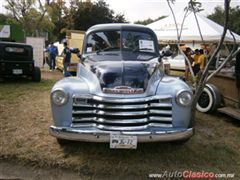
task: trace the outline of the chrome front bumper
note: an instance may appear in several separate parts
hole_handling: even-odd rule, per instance
[[[185,139],[189,138],[194,134],[194,130],[195,129],[191,128],[185,130],[181,130],[161,131],[148,132],[142,131],[119,131],[121,132],[111,131],[94,130],[82,130],[76,129],[51,126],[49,129],[50,134],[55,137],[58,138],[63,139],[80,141],[95,142],[110,142],[110,134],[117,134],[133,136],[137,136],[138,143],[139,142],[146,142],[167,141],[171,141]]]

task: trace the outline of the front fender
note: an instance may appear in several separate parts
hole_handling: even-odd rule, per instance
[[[76,77],[67,77],[69,78],[65,78],[57,82],[53,87],[51,91],[51,93],[58,89],[60,89],[67,93],[69,98],[66,104],[59,106],[55,105],[50,98],[51,103],[51,107],[53,119],[54,121],[54,125],[58,126],[62,126],[69,127],[71,123],[71,119],[68,118],[71,117],[72,117],[72,98],[73,94],[78,93],[85,94],[89,94],[89,88],[87,84],[82,78]]]
[[[192,120],[191,113],[191,105],[187,106],[182,106],[176,103],[176,96],[179,91],[186,90],[192,92],[192,91],[188,85],[184,82],[178,78],[171,77],[167,76],[164,76],[162,80],[160,81],[157,89],[156,92],[157,95],[171,95],[172,97],[172,105],[173,103],[172,110],[173,126],[176,127],[185,127],[185,128],[189,127],[190,121]]]

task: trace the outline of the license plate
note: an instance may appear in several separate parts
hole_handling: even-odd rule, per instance
[[[22,69],[13,69],[13,74],[18,75],[23,73]]]
[[[137,147],[137,136],[131,136],[116,134],[111,134],[110,137],[110,148],[113,149],[136,149]]]

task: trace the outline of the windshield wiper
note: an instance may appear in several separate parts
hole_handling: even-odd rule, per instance
[[[155,53],[153,49],[149,48],[143,48],[139,49],[133,49],[133,52],[144,52],[151,53]]]
[[[104,52],[109,51],[121,49],[118,47],[108,47],[106,48],[97,50],[96,53],[98,54],[100,52]]]

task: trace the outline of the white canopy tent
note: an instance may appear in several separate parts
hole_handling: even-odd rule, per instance
[[[155,32],[158,38],[159,43],[172,43],[177,42],[177,36],[176,25],[175,25],[173,16],[169,16],[169,17],[159,20],[153,23],[146,25],[150,28]],[[203,36],[204,42],[218,42],[220,39],[223,31],[223,27],[209,19],[198,13],[196,13],[197,18],[200,26],[201,32]],[[202,42],[194,15],[193,13],[190,13],[186,18],[183,24],[183,27],[180,41],[186,43],[200,43]],[[183,13],[181,14],[176,14],[176,18],[179,31],[180,32],[181,27],[183,20],[184,15]],[[229,31],[228,31],[225,37],[224,43],[230,43],[234,41],[233,37],[232,36]],[[240,44],[240,36],[235,33],[233,33],[238,44],[239,42]]]

